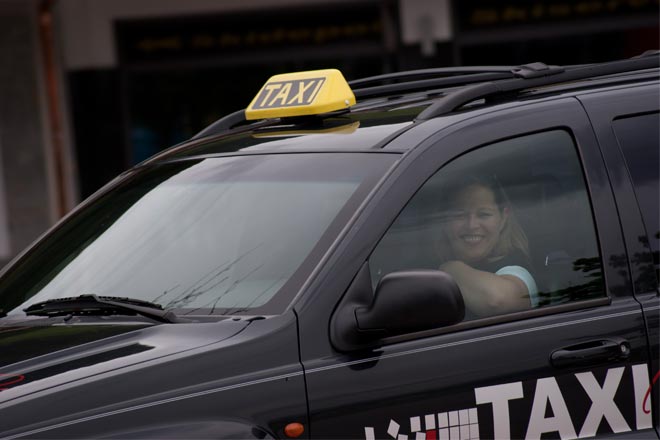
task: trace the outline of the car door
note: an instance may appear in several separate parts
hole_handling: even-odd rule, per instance
[[[660,198],[659,166],[660,87],[655,84],[632,86],[604,92],[593,92],[579,97],[588,112],[604,156],[615,194],[616,203],[620,213],[632,275],[635,296],[643,307],[650,344],[650,375],[656,383],[660,374],[660,313],[660,289],[658,285],[660,226],[658,215],[658,205]],[[652,395],[654,408],[658,407],[659,394],[657,384]],[[654,424],[660,433],[659,418],[656,409]],[[650,411],[651,402],[647,398],[646,410]]]
[[[640,403],[649,384],[647,343],[641,307],[634,299],[614,201],[597,143],[583,108],[575,98],[563,98],[486,113],[451,125],[441,118],[423,124],[396,139],[390,149],[421,142],[419,146],[405,155],[359,216],[309,288],[309,295],[295,307],[299,318],[301,357],[305,370],[310,419],[310,435],[314,438],[367,438],[422,439],[586,437],[612,433],[637,436],[652,429],[651,415],[644,412]],[[531,271],[536,282],[534,307],[510,313],[476,317],[445,327],[377,339],[370,345],[353,347],[339,336],[337,315],[353,302],[369,301],[382,276],[405,269],[438,269],[436,195],[441,199],[446,180],[478,170],[492,173],[507,190],[516,211],[518,225],[529,237],[530,260],[539,267]]]

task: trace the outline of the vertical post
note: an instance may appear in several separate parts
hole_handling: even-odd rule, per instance
[[[56,211],[59,219],[67,213],[69,205],[67,195],[65,169],[65,160],[60,96],[58,87],[56,63],[54,54],[53,31],[53,19],[52,10],[55,0],[42,0],[39,5],[39,35],[41,46],[42,58],[44,66],[49,119],[52,143],[56,190]]]

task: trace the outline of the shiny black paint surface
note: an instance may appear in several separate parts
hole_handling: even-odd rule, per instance
[[[338,247],[326,271],[321,273],[306,301],[300,303],[301,352],[306,371],[313,438],[365,438],[370,428],[377,438],[391,436],[395,432],[412,436],[409,419],[475,406],[474,388],[522,381],[525,397],[511,406],[511,437],[525,437],[536,380],[548,377],[555,378],[571,405],[569,409],[578,435],[590,402],[574,378],[576,373],[595,374],[602,382],[610,369],[624,368],[627,379],[616,398],[628,421],[635,420],[633,403],[639,396],[632,394],[631,367],[649,362],[644,319],[640,306],[632,296],[631,277],[625,266],[626,250],[608,177],[599,148],[586,114],[575,97],[507,110],[461,122],[440,131],[442,120],[431,121],[405,133],[393,142],[404,144],[419,132],[429,133],[429,137],[404,157],[401,165],[383,186],[365,216],[357,221],[350,237],[351,246]],[[416,190],[442,164],[470,149],[503,138],[557,127],[567,127],[574,135],[583,164],[594,211],[610,304],[552,315],[516,320],[433,336],[432,332],[400,338],[373,349],[351,352],[338,352],[328,341],[325,335],[311,330],[330,319],[333,307],[384,232]],[[625,361],[557,368],[549,363],[550,354],[558,349],[609,338],[622,338],[631,345],[631,356]],[[481,405],[478,412],[482,438],[492,438],[493,414]],[[598,431],[600,435],[609,433],[604,424]],[[400,431],[387,432],[391,426],[399,426]],[[327,383],[340,384],[328,388]]]
[[[290,313],[278,317],[250,322],[226,320],[217,323],[177,324],[163,324],[97,342],[93,347],[80,346],[75,353],[62,352],[48,361],[47,365],[57,365],[71,358],[88,359],[95,353],[137,344],[152,346],[152,350],[110,361],[103,359],[77,370],[55,373],[38,381],[0,392],[0,411],[3,415],[1,437],[17,435],[38,438],[78,438],[108,436],[131,438],[138,436],[160,438],[169,427],[180,434],[182,425],[198,426],[198,435],[211,438],[236,433],[239,425],[247,432],[263,433],[272,436],[281,436],[283,427],[290,422],[306,423],[304,380],[298,359],[295,317]],[[29,373],[40,366],[35,360],[12,365],[16,372]]]
[[[44,355],[97,340],[102,339],[132,331],[141,326],[140,324],[126,325],[113,325],[100,323],[84,326],[62,325],[53,328],[53,321],[63,321],[56,319],[49,320],[40,320],[42,325],[29,325],[21,324],[0,326],[0,368],[25,360]]]
[[[658,111],[660,96],[660,86],[656,84],[623,89],[610,92],[595,92],[579,97],[588,112],[606,162],[611,184],[614,192],[628,257],[626,263],[630,265],[635,297],[643,306],[648,337],[651,380],[660,370],[660,293],[654,259],[647,241],[658,238],[647,235],[648,231],[642,221],[642,215],[636,199],[629,171],[617,141],[612,125],[617,118],[626,117]],[[660,387],[657,383],[653,391],[654,423],[656,429],[660,434]],[[658,171],[657,166],[655,177],[657,182]],[[658,164],[648,164],[652,167]]]
[[[401,433],[411,433],[410,419],[475,406],[475,389],[496,385],[520,383],[523,396],[510,401],[510,437],[524,438],[539,380],[553,378],[563,394],[577,434],[592,403],[577,381],[576,374],[591,373],[602,386],[613,370],[622,369],[621,385],[614,399],[629,425],[634,426],[637,395],[632,388],[631,367],[650,363],[651,375],[657,371],[660,352],[658,291],[636,291],[638,271],[629,257],[635,250],[628,234],[639,234],[639,210],[628,199],[631,186],[603,135],[608,131],[591,110],[616,106],[595,96],[577,98],[567,96],[523,103],[511,103],[465,115],[453,115],[417,124],[389,142],[389,150],[408,152],[356,214],[298,294],[294,309],[264,319],[153,325],[147,322],[100,323],[65,322],[61,319],[30,326],[17,323],[0,328],[0,438],[283,438],[285,424],[298,421],[307,428],[301,438],[365,438],[365,428],[373,428],[378,438],[388,438],[392,420],[398,422]],[[559,127],[568,128],[575,137],[589,188],[605,272],[608,301],[533,316],[521,314],[484,322],[480,326],[452,328],[396,337],[364,350],[337,350],[329,338],[331,320],[337,305],[371,252],[404,205],[431,174],[454,157],[480,145],[519,134]],[[549,360],[555,350],[609,338],[619,338],[630,344],[630,357],[609,362],[556,367]],[[477,408],[482,438],[493,437],[492,426],[498,421],[488,403]],[[652,437],[652,431],[621,433],[625,437]],[[654,393],[654,422],[657,428],[658,384]],[[609,424],[602,421],[597,434],[608,435]]]
[[[530,322],[521,321],[489,328],[477,329],[386,346],[368,353],[357,353],[351,356],[305,363],[309,393],[313,436],[323,438],[351,438],[364,437],[364,427],[373,427],[380,438],[386,437],[389,421],[393,420],[402,425],[402,433],[409,434],[406,426],[410,417],[474,407],[474,388],[522,381],[525,396],[511,405],[511,438],[524,438],[537,379],[554,376],[558,379],[570,411],[576,414],[576,430],[580,427],[590,402],[572,376],[576,373],[594,371],[601,379],[608,368],[625,366],[630,373],[630,363],[621,362],[608,365],[591,365],[562,369],[551,369],[548,358],[551,352],[563,346],[598,338],[613,333],[631,342],[633,348],[632,357],[638,360],[645,356],[645,338],[639,313],[634,313],[635,319],[616,317],[598,320],[603,311],[596,309],[586,313],[575,313],[535,320],[536,327],[530,328]],[[479,407],[480,433],[482,438],[493,438],[493,415],[488,405]],[[633,396],[621,393],[617,402],[628,420],[634,420]],[[611,309],[612,314],[636,311],[637,305],[626,302]],[[567,324],[571,316],[579,320],[596,318],[596,322]],[[359,363],[337,366],[338,361]],[[327,383],[336,384],[328,388]]]
[[[308,150],[311,143],[316,148],[336,151],[343,150],[365,149],[370,148],[409,126],[419,110],[415,108],[389,112],[373,112],[339,115],[333,118],[315,120],[313,119],[294,128],[286,121],[280,126],[252,130],[242,129],[233,130],[224,135],[200,139],[185,143],[169,151],[162,153],[147,161],[151,163],[154,159],[165,158],[169,159],[199,155],[236,152],[252,152],[267,149],[271,151],[284,150]],[[348,132],[350,136],[338,134],[337,133]],[[337,139],[338,135],[344,139]]]

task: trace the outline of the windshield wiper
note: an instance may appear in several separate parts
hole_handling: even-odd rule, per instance
[[[46,316],[79,315],[104,315],[127,314],[135,314],[166,323],[189,322],[176,316],[171,310],[164,310],[161,305],[137,299],[121,297],[113,297],[90,295],[82,295],[77,297],[62,298],[52,299],[34,304],[22,310],[28,315]]]

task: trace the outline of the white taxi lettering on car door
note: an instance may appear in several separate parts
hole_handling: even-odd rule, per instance
[[[646,398],[650,386],[648,364],[638,364],[630,367],[607,368],[602,387],[592,370],[571,375],[582,387],[562,387],[555,377],[540,378],[535,381],[525,439],[541,438],[544,434],[557,433],[563,439],[595,437],[604,421],[612,434],[652,428],[652,417],[650,405]],[[510,402],[524,398],[523,382],[519,381],[477,388],[474,389],[475,407],[457,409],[453,411],[434,412],[409,418],[409,430],[404,427],[408,425],[390,418],[386,432],[377,432],[373,426],[364,428],[365,440],[371,440],[385,436],[397,440],[476,439],[491,431],[494,438],[511,438],[511,423]],[[635,412],[635,421],[627,420],[615,400],[625,374],[629,374],[632,381]],[[564,394],[573,393],[581,388],[591,404],[585,410],[577,410],[568,405]],[[478,405],[484,411],[492,410],[492,431],[478,424]],[[575,420],[583,421],[578,432]]]

